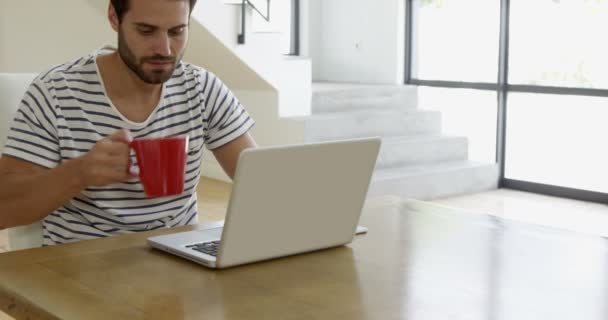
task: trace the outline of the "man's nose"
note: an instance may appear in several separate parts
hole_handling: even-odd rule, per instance
[[[164,34],[160,33],[157,37],[154,48],[154,53],[157,55],[165,56],[166,57],[171,56],[170,37],[166,34]]]

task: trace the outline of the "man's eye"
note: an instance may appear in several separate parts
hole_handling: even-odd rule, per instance
[[[151,35],[153,32],[153,30],[149,29],[139,29],[139,33],[141,33],[143,35]]]
[[[180,27],[182,28],[175,29],[170,31],[170,34],[174,36],[177,36],[183,34],[185,29],[184,27]]]

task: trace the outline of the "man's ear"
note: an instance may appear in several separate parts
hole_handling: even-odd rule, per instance
[[[120,23],[116,11],[111,2],[110,3],[108,9],[108,18],[112,28],[115,32],[118,32]]]

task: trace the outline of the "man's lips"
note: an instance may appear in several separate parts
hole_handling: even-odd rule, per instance
[[[173,61],[171,60],[147,60],[146,62],[153,65],[158,66],[169,65],[173,63]]]

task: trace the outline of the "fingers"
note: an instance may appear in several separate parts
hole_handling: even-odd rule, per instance
[[[130,154],[130,145],[132,138],[129,131],[125,129],[120,129],[111,135],[102,140],[106,148],[106,152],[112,154],[124,156]]]
[[[131,149],[129,144],[131,140],[130,135],[127,130],[122,129],[117,131],[111,135],[97,142],[91,151],[90,151],[83,157],[85,162],[84,170],[85,178],[89,185],[102,186],[131,179],[138,176],[138,170],[131,166]]]
[[[108,152],[113,155],[121,155],[127,154],[127,157],[130,153],[130,144],[133,140],[130,132],[126,129],[120,129],[113,134],[107,137],[107,141],[112,142],[107,144]],[[124,171],[128,173],[128,179],[139,176],[139,168],[136,166],[131,166],[130,159],[127,164],[127,170]]]
[[[130,144],[133,139],[132,138],[130,132],[126,129],[121,129],[106,138],[114,142],[121,142],[126,144]]]
[[[139,168],[137,165],[133,165],[130,158],[119,157],[114,155],[111,155],[104,164],[107,167],[115,169],[115,170],[127,175],[125,180],[131,179],[139,176]]]
[[[115,142],[108,139],[103,139],[96,144],[93,148],[92,152],[97,155],[104,156],[115,156],[121,158],[125,160],[129,160],[130,156],[130,147],[122,142]]]
[[[109,168],[113,170],[124,172],[128,172],[130,165],[130,158],[119,155],[112,154],[100,152],[97,152],[91,155],[91,160],[93,164],[97,167],[102,168]]]
[[[131,176],[132,177],[138,177],[140,172],[139,167],[135,165],[133,165],[129,167],[129,173]]]
[[[107,150],[109,154],[118,156],[123,157],[128,159],[130,155],[130,150],[131,150],[130,146],[124,143],[120,142],[111,142],[111,145],[109,145]]]
[[[123,167],[107,167],[98,171],[98,177],[103,177],[103,184],[109,183],[113,181],[113,182],[126,181],[131,179],[134,177],[129,174],[127,169]]]

